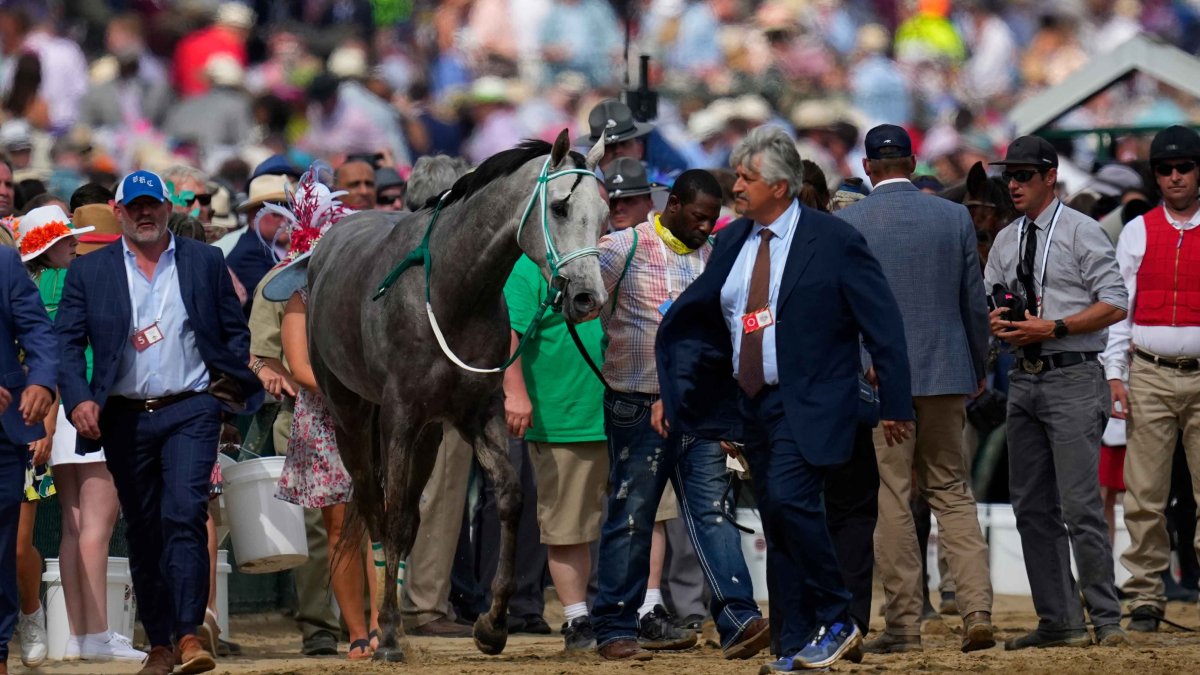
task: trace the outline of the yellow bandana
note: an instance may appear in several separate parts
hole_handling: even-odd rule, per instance
[[[668,229],[661,224],[661,218],[659,214],[655,214],[654,219],[655,230],[658,235],[673,252],[680,255],[687,255],[697,250],[690,247],[679,239]]]

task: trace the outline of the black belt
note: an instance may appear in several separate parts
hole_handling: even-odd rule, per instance
[[[1041,356],[1036,359],[1027,359],[1021,356],[1017,362],[1017,366],[1023,371],[1030,374],[1038,374],[1052,370],[1077,365],[1095,360],[1100,352],[1061,352]]]
[[[134,399],[118,396],[109,397],[107,403],[125,410],[141,412],[153,412],[203,393],[204,392],[188,391],[161,397],[145,399]]]
[[[1158,356],[1135,348],[1135,355],[1144,360],[1159,366],[1184,371],[1193,371],[1200,370],[1200,359],[1196,358],[1177,358],[1171,359]]]

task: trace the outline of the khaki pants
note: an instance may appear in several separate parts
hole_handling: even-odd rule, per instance
[[[880,472],[879,517],[875,532],[876,561],[885,592],[884,612],[887,631],[894,635],[919,636],[922,605],[922,568],[915,527],[909,504],[914,469],[918,488],[927,500],[939,526],[939,539],[955,582],[960,611],[963,616],[976,611],[991,611],[992,597],[987,546],[978,524],[976,504],[968,484],[969,477],[962,449],[962,431],[965,420],[964,396],[959,395],[913,397],[917,420],[915,436],[899,446],[888,447],[881,428],[876,429],[874,441]]]
[[[1200,437],[1200,373],[1183,371],[1154,365],[1135,356],[1132,360],[1129,387],[1130,410],[1127,427],[1128,437],[1124,468],[1126,487],[1124,502],[1124,519],[1132,542],[1120,560],[1133,576],[1124,583],[1124,590],[1135,596],[1130,609],[1142,606],[1164,607],[1166,602],[1164,584],[1160,575],[1169,568],[1170,547],[1165,514],[1171,480],[1172,462],[1178,434],[1181,430],[1195,494],[1200,497]],[[1194,544],[1200,551],[1200,536]]]
[[[466,499],[473,449],[457,430],[446,426],[435,465],[420,502],[421,523],[408,561],[402,598],[402,614],[408,630],[442,618],[453,620],[455,616],[449,604],[450,574],[457,548]]]

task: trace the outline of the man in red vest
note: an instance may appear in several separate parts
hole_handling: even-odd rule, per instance
[[[1132,595],[1130,630],[1148,632],[1156,631],[1167,603],[1162,574],[1169,569],[1170,547],[1165,518],[1173,455],[1181,431],[1195,489],[1200,489],[1200,334],[1200,243],[1198,190],[1200,186],[1200,133],[1182,126],[1172,126],[1158,133],[1152,141],[1150,159],[1164,203],[1130,222],[1121,233],[1115,254],[1129,294],[1129,317],[1111,327],[1104,361],[1112,393],[1114,417],[1127,419],[1125,520],[1132,542],[1120,560],[1132,575],[1123,589]]]

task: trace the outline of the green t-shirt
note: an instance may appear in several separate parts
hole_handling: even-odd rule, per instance
[[[44,268],[38,274],[35,280],[39,289],[40,296],[51,320],[55,321],[62,294],[68,269]],[[86,371],[86,376],[89,382],[92,376],[93,364],[93,353],[90,345],[85,349]]]
[[[526,386],[533,408],[533,424],[526,434],[527,440],[551,443],[567,443],[605,440],[603,420],[603,385],[586,363],[573,342],[561,313],[547,311],[540,324],[535,338],[528,343],[521,359]],[[549,292],[548,284],[536,263],[522,254],[506,283],[504,291],[512,329],[520,334],[527,330],[540,304]],[[577,331],[590,356],[599,367],[602,363],[601,347],[602,329],[597,319],[577,326]]]

